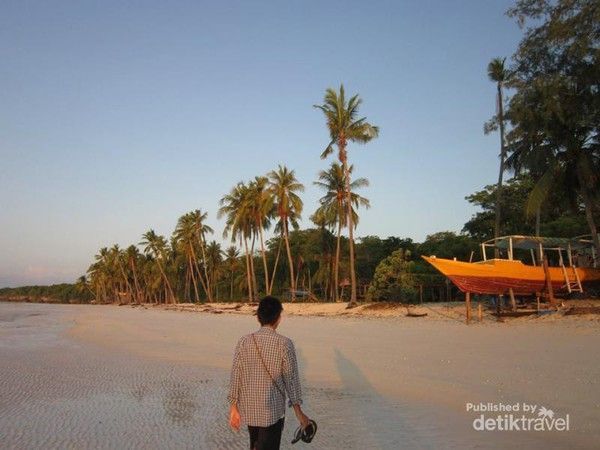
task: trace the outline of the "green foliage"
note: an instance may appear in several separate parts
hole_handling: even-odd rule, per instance
[[[360,280],[364,282],[370,281],[373,277],[378,264],[385,258],[391,255],[395,250],[402,249],[409,252],[414,253],[416,246],[412,239],[408,238],[402,239],[398,237],[389,237],[382,239],[377,236],[367,236],[360,238],[356,246],[357,275]]]
[[[547,200],[540,209],[540,235],[554,237],[570,237],[587,233],[589,229],[585,224],[585,218],[580,206],[573,209],[563,191],[555,186],[547,195]],[[526,210],[530,195],[535,184],[533,178],[528,174],[523,174],[509,180],[502,188],[503,194],[501,203],[502,213],[502,229],[504,234],[508,234],[535,235],[535,217],[527,217]],[[469,202],[481,208],[463,227],[463,231],[478,242],[493,238],[494,222],[494,211],[496,199],[496,185],[488,185],[484,189],[466,197]],[[572,229],[567,228],[570,224]]]
[[[548,186],[558,186],[573,205],[583,202],[589,227],[594,239],[596,248],[600,253],[600,242],[597,234],[595,217],[600,196],[600,91],[597,86],[600,75],[600,11],[597,0],[518,0],[513,8],[508,11],[508,15],[517,19],[521,26],[527,26],[525,33],[513,58],[514,64],[511,86],[514,90],[507,115],[513,128],[509,136],[512,145],[522,162],[522,166],[536,174],[536,186],[533,204],[538,205],[546,201],[545,196]],[[550,155],[543,166],[530,164],[529,155],[541,152]]]
[[[37,302],[60,303],[89,303],[93,298],[92,292],[86,291],[82,291],[77,284],[70,284],[65,283],[46,286],[26,286],[14,288],[4,288],[0,289],[0,300],[13,300]]]
[[[409,302],[414,302],[417,297],[417,290],[415,280],[413,274],[413,264],[410,260],[410,252],[403,249],[395,250],[390,256],[383,259],[377,266],[372,283],[368,290],[367,297],[370,300],[379,300]]]
[[[460,260],[467,261],[470,259],[471,252],[477,250],[478,246],[478,242],[474,240],[470,237],[465,235],[459,235],[453,232],[446,231],[432,234],[427,236],[425,241],[418,246],[418,251],[419,255],[431,256],[433,255],[437,257],[451,259],[455,257]]]

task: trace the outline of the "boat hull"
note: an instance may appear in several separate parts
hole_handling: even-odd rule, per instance
[[[432,257],[422,257],[452,281],[461,291],[479,294],[501,295],[507,294],[511,288],[515,295],[533,295],[545,290],[546,279],[544,269],[540,266],[528,266],[519,261],[514,261],[495,259],[473,263],[464,262]],[[567,268],[567,275],[572,282],[576,280],[575,269],[584,288],[600,282],[600,269],[586,268]],[[565,279],[565,274],[562,268],[550,267],[549,272],[553,290],[557,293],[566,293],[568,290]]]

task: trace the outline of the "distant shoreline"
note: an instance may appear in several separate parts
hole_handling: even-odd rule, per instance
[[[383,302],[361,303],[349,309],[348,302],[294,302],[284,302],[284,314],[291,316],[342,318],[383,319],[388,318],[416,323],[424,321],[439,321],[465,323],[465,302],[441,302],[417,304],[404,304],[397,302]],[[159,310],[207,314],[254,315],[256,310],[256,303],[239,302],[188,303],[166,304],[144,303],[144,304],[67,302],[51,299],[20,296],[0,297],[0,302],[9,303],[74,304],[97,306],[114,306],[130,309]],[[600,323],[600,300],[596,299],[563,300],[561,310],[556,312],[545,310],[539,315],[531,311],[525,311],[522,317],[503,317],[499,325],[510,323],[555,323],[559,322],[580,323]],[[476,302],[472,308],[472,325],[480,326],[498,323],[493,310],[482,304],[481,322],[478,317],[478,306]]]

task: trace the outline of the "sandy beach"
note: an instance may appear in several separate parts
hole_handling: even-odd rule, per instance
[[[534,321],[521,319],[509,324],[488,321],[468,327],[456,319],[424,320],[390,315],[386,317],[336,316],[297,316],[289,307],[279,331],[295,340],[303,383],[306,411],[320,423],[313,449],[364,448],[504,448],[511,445],[529,448],[594,448],[600,440],[600,388],[600,331],[597,320]],[[172,448],[241,449],[247,447],[247,432],[233,433],[227,426],[226,392],[232,351],[239,336],[256,329],[256,320],[250,313],[215,314],[137,307],[0,303],[0,436],[3,448]],[[468,404],[529,404],[553,410],[555,417],[569,416],[570,431],[474,431],[472,422],[482,413],[466,410]],[[296,424],[292,413],[287,416],[282,448],[298,448],[289,444]]]

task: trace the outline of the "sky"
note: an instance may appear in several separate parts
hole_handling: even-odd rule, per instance
[[[370,199],[372,208],[362,211],[356,235],[400,236],[422,241],[428,234],[446,230],[458,232],[476,210],[464,198],[497,179],[499,137],[483,135],[483,123],[495,113],[495,85],[487,79],[486,66],[492,58],[512,55],[523,33],[505,13],[512,2],[503,0],[343,1],[170,1],[85,1],[37,2],[8,0],[0,3],[0,287],[73,281],[85,272],[100,247],[136,244],[148,229],[170,236],[180,215],[197,208],[207,211],[216,241],[222,241],[223,222],[216,217],[219,199],[238,182],[267,172],[285,163],[305,186],[303,224],[306,228],[322,194],[312,183],[333,160],[319,159],[329,137],[322,114],[312,106],[321,102],[326,88],[344,85],[348,93],[358,93],[363,100],[361,114],[380,127],[380,137],[366,145],[350,144],[349,155],[355,175],[368,178],[371,185],[360,193]]]

